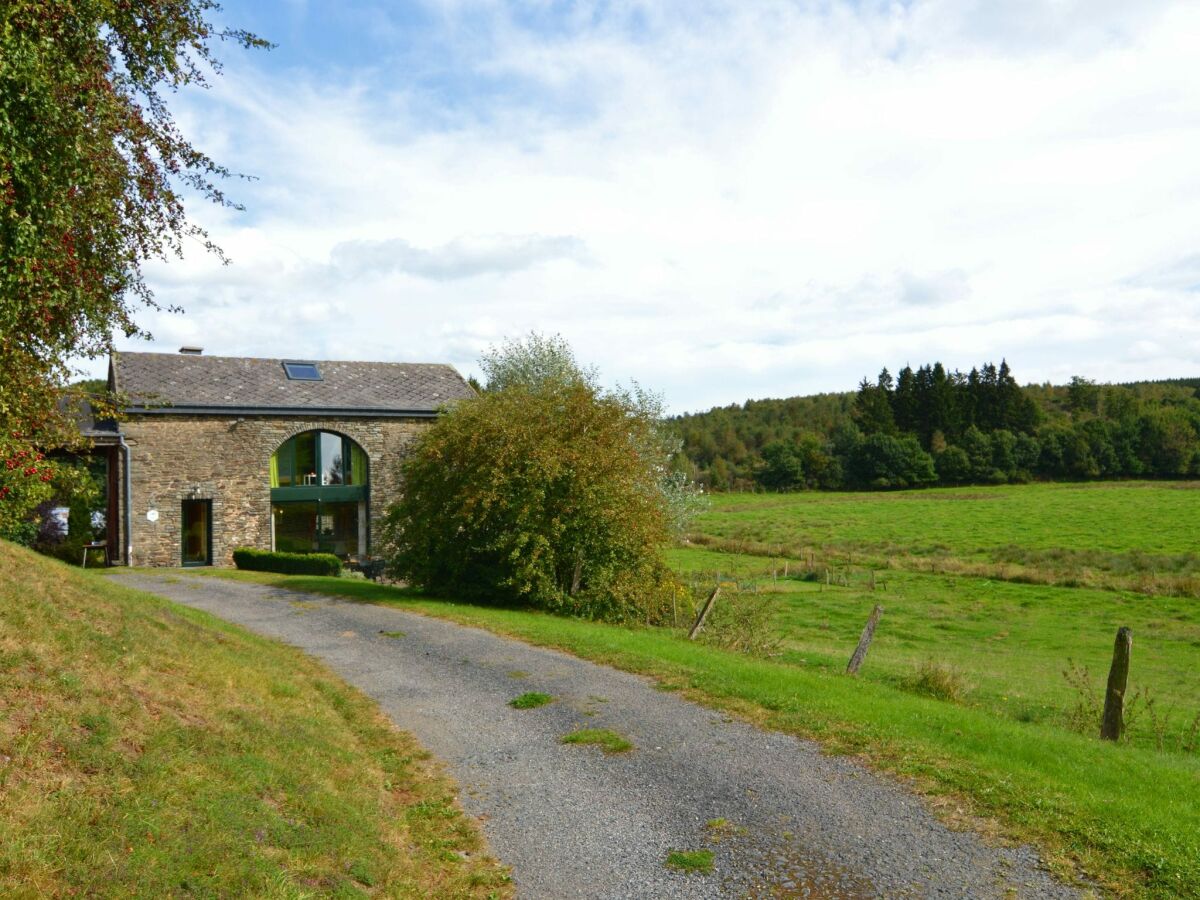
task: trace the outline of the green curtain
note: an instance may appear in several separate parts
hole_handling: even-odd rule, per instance
[[[272,454],[270,461],[270,485],[272,488],[276,488],[280,486],[279,480],[278,463],[278,458],[277,454]]]
[[[367,481],[367,457],[364,451],[358,445],[350,442],[351,451],[350,455],[351,461],[351,484],[356,485],[366,485]]]

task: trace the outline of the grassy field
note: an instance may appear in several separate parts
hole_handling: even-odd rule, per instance
[[[962,576],[929,575],[899,570],[878,570],[872,592],[868,571],[838,569],[827,587],[821,567],[815,581],[780,577],[783,563],[750,556],[696,549],[671,550],[668,558],[686,578],[703,585],[715,580],[718,572],[727,586],[735,576],[741,587],[779,605],[774,621],[780,641],[778,659],[836,674],[843,670],[874,604],[884,606],[884,616],[860,677],[921,691],[921,673],[934,665],[957,687],[956,700],[1017,721],[1041,722],[1093,734],[1098,728],[1100,702],[1118,626],[1132,627],[1134,642],[1128,740],[1136,745],[1177,752],[1200,753],[1200,607],[1195,599],[1042,585]]]
[[[920,690],[921,672],[935,662],[955,677],[959,701],[1019,721],[1043,722],[1092,733],[1117,627],[1130,626],[1135,634],[1128,741],[1168,752],[1200,753],[1200,594],[1191,572],[1199,565],[1200,496],[1194,483],[1119,483],[1084,485],[1037,485],[877,494],[719,495],[698,522],[691,547],[671,551],[671,563],[692,582],[737,576],[742,586],[769,592],[781,603],[776,623],[783,659],[832,671],[842,668],[874,603],[885,606],[885,624],[879,629],[864,676]],[[781,578],[785,556],[794,578]]]
[[[781,658],[761,659],[689,641],[674,629],[623,628],[527,611],[456,604],[365,581],[213,571],[211,576],[237,578],[401,607],[486,628],[655,677],[664,689],[680,690],[694,698],[772,728],[820,740],[829,751],[855,753],[874,766],[909,779],[947,819],[1005,836],[1036,841],[1059,873],[1068,874],[1078,868],[1119,894],[1159,897],[1200,896],[1200,756],[1127,744],[1113,745],[1073,732],[1047,717],[998,715],[989,702],[948,702],[913,691],[882,670],[885,653],[873,654],[859,679],[838,674],[846,656],[833,651],[838,641],[826,638],[826,662],[816,652],[805,658],[795,647]],[[839,595],[849,602],[852,589],[808,592],[807,584],[795,598]],[[748,570],[763,561],[740,557],[729,561]],[[857,601],[848,622],[865,610]],[[936,646],[937,630],[928,639]]]
[[[409,737],[391,728],[371,702],[305,655],[209,617],[0,542],[0,894],[6,897],[329,896],[507,897],[512,893],[506,873],[483,852],[477,830],[458,808],[452,787]]]
[[[888,565],[905,569],[1031,580],[1041,583],[1105,587],[1200,597],[1200,482],[1117,482],[1082,484],[1042,484],[884,493],[716,494],[710,508],[694,526],[695,540],[715,549],[748,551],[761,555],[786,555],[806,561],[811,554],[824,565]]]

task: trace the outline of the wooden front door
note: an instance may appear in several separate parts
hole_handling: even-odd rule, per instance
[[[182,566],[206,566],[212,564],[212,500],[184,500],[182,504]]]

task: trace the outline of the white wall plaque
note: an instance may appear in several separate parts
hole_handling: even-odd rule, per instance
[[[151,507],[146,514],[147,520],[152,523],[157,522],[159,518],[159,513],[157,509]]]

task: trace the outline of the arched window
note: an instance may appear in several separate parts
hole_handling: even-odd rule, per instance
[[[367,455],[360,446],[348,437],[328,431],[308,431],[295,436],[282,444],[270,458],[273,541],[276,550],[291,552],[329,552],[346,559],[358,559],[366,550],[366,506],[369,478]]]
[[[292,437],[279,447],[271,458],[271,488],[353,486],[366,488],[368,475],[367,456],[360,446],[349,438],[336,433],[321,431],[308,431]]]

